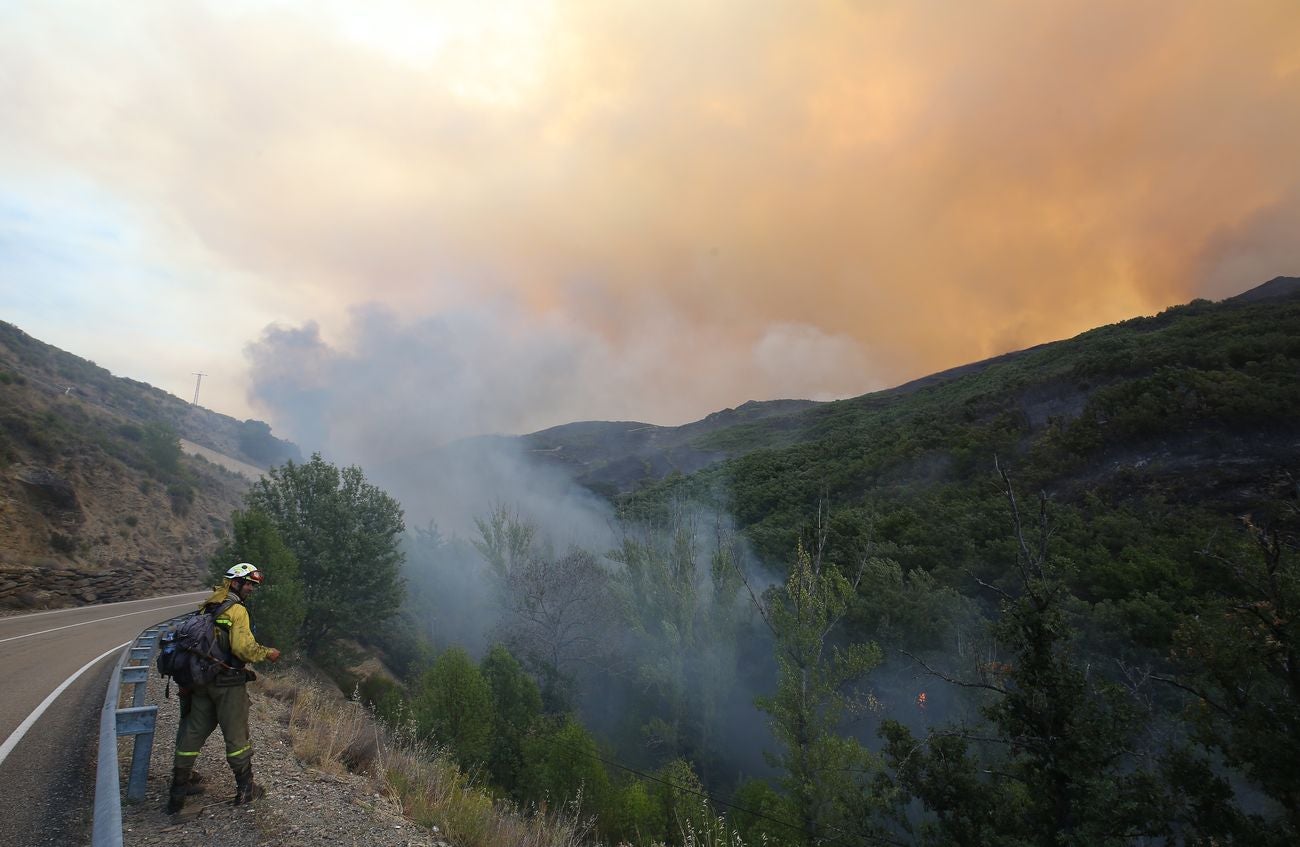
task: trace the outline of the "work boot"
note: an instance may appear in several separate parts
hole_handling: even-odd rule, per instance
[[[186,797],[198,791],[192,790],[193,776],[193,771],[188,769],[173,769],[172,780],[166,812],[171,815],[180,811],[184,804]],[[196,790],[201,791],[202,787]]]
[[[254,782],[251,768],[236,774],[237,790],[234,802],[235,806],[251,803],[265,796],[265,790]]]

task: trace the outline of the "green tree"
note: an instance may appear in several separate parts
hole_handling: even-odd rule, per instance
[[[736,646],[740,628],[749,622],[741,616],[738,540],[730,525],[715,517],[712,533],[706,532],[699,507],[679,499],[669,503],[662,522],[626,524],[619,545],[608,557],[622,565],[614,581],[625,628],[637,644],[634,649],[637,686],[654,698],[643,705],[653,712],[642,723],[642,731],[665,759],[689,757],[700,763],[715,753],[714,739],[726,717],[719,706],[733,688],[736,672]]]
[[[522,567],[528,560],[537,554],[538,533],[536,525],[523,519],[504,504],[497,504],[486,518],[476,518],[475,522],[480,534],[472,543],[488,564],[495,576],[504,583],[509,580],[511,574]]]
[[[652,791],[662,823],[665,842],[670,845],[681,845],[692,843],[691,835],[705,832],[713,823],[712,816],[703,802],[704,786],[689,761],[679,758],[669,762],[658,771]]]
[[[606,812],[602,817],[602,828],[610,842],[620,844],[648,844],[664,842],[664,832],[662,815],[645,782],[639,779],[633,779],[613,791]]]
[[[485,762],[491,752],[493,728],[492,696],[488,684],[464,650],[453,647],[444,652],[421,678],[418,692],[412,704],[412,710],[420,735],[438,745],[446,745],[464,768],[473,769]]]
[[[324,653],[334,639],[343,634],[363,635],[396,612],[402,600],[400,537],[404,529],[402,508],[391,496],[366,481],[361,469],[353,466],[341,470],[315,453],[306,464],[289,463],[269,471],[244,495],[247,508],[266,514],[300,564],[307,614],[303,628],[305,645],[312,654]]]
[[[859,778],[870,766],[870,755],[856,740],[839,734],[840,724],[850,711],[849,689],[882,661],[879,648],[872,643],[834,644],[831,637],[848,610],[865,567],[864,561],[851,581],[824,557],[825,534],[820,512],[812,553],[800,541],[795,561],[785,585],[769,589],[759,609],[773,635],[779,671],[775,695],[758,699],[757,705],[771,716],[772,732],[785,749],[771,759],[786,772],[781,782],[808,845],[829,836],[864,804]]]
[[[1142,711],[1132,693],[1092,668],[1083,652],[1074,622],[1082,610],[1065,585],[1071,563],[1048,553],[1050,533],[1046,495],[1040,495],[1036,536],[1024,529],[1016,495],[1005,472],[999,468],[1003,490],[1011,510],[1017,583],[1011,590],[984,583],[1000,597],[1000,616],[991,626],[992,639],[1005,651],[1002,658],[983,663],[977,680],[945,679],[986,695],[981,711],[989,724],[982,730],[950,729],[931,732],[926,742],[918,742],[902,724],[887,721],[881,729],[900,799],[917,796],[936,818],[921,827],[926,844],[984,844],[1123,845],[1140,838],[1166,836],[1168,811],[1158,777],[1138,753]]]
[[[535,733],[525,740],[524,755],[527,771],[527,796],[530,801],[554,807],[580,801],[583,813],[601,815],[606,808],[610,791],[609,778],[601,761],[595,739],[587,730],[567,715],[549,729]]]
[[[785,845],[792,833],[791,827],[777,822],[788,820],[790,815],[787,801],[767,782],[757,779],[749,779],[742,784],[732,797],[731,803],[737,808],[728,810],[728,817],[745,845]]]
[[[542,701],[537,684],[524,672],[522,667],[503,645],[494,645],[480,664],[481,673],[489,688],[492,703],[493,729],[491,749],[488,759],[488,769],[495,784],[519,800],[524,780],[523,744],[528,732],[533,728],[541,715]]]
[[[260,465],[265,466],[287,459],[301,460],[301,456],[295,446],[288,442],[282,441],[273,436],[269,425],[261,421],[249,419],[238,425],[236,431],[239,447],[243,454]]]
[[[672,758],[683,754],[700,731],[692,720],[692,699],[700,694],[690,677],[688,663],[699,652],[701,589],[700,552],[695,517],[687,512],[679,501],[670,505],[670,516],[666,527],[644,526],[626,529],[620,545],[609,557],[623,565],[617,582],[624,619],[646,645],[639,652],[637,672],[641,686],[657,695],[662,706],[644,728],[656,745],[662,746]]]
[[[1244,519],[1250,546],[1227,555],[1213,554],[1209,561],[1219,588],[1177,629],[1174,654],[1182,674],[1174,682],[1197,697],[1188,710],[1199,741],[1220,753],[1226,763],[1242,772],[1281,808],[1285,819],[1270,828],[1278,843],[1296,843],[1300,838],[1300,553],[1294,526],[1300,519],[1295,503],[1282,503],[1279,512],[1259,527],[1248,517]]]
[[[303,591],[297,560],[283,542],[270,519],[264,514],[255,510],[236,511],[231,515],[231,533],[218,548],[212,560],[212,575],[217,580],[231,566],[239,562],[250,562],[262,571],[265,581],[249,601],[256,636],[260,642],[290,653],[300,648],[299,635],[306,613]]]

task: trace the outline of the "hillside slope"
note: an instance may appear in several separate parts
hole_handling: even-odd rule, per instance
[[[1280,277],[1218,304],[1202,301],[1168,310],[1157,317],[1135,319],[1084,333],[1072,339],[1044,344],[945,370],[886,390],[830,403],[801,400],[753,401],[712,414],[699,421],[675,427],[633,422],[576,422],[521,436],[519,442],[534,460],[564,469],[589,489],[609,497],[624,495],[673,475],[690,475],[759,450],[795,449],[847,429],[874,428],[913,420],[924,430],[935,415],[959,426],[1005,413],[1018,418],[1030,432],[1080,417],[1092,396],[1109,386],[1152,375],[1158,367],[1242,365],[1269,340],[1251,339],[1251,324],[1258,318],[1282,332],[1300,332],[1300,328],[1262,312],[1238,312],[1242,307],[1280,307],[1300,297],[1300,278]],[[1208,329],[1205,344],[1231,346],[1224,354],[1232,361],[1207,362],[1197,358],[1183,331],[1191,326],[1193,334]],[[1158,349],[1167,339],[1183,345],[1172,355]]]
[[[269,427],[259,421],[242,422],[186,403],[146,384],[116,377],[92,363],[32,338],[13,326],[0,322],[0,608],[28,608],[122,599],[195,587],[249,479],[180,450],[178,435],[210,450],[259,466],[299,455],[296,446],[271,437]]]
[[[660,479],[672,473],[690,474],[730,457],[733,453],[725,442],[715,443],[709,437],[742,426],[760,423],[774,439],[798,419],[796,414],[820,404],[806,400],[762,401],[754,401],[713,413],[698,421],[675,427],[635,422],[589,421],[570,423],[522,436],[524,448],[533,457],[564,468],[580,483],[597,492],[610,495],[628,492],[642,484]]]
[[[728,508],[763,552],[778,556],[793,548],[796,529],[820,496],[845,505],[872,503],[888,511],[896,504],[986,484],[994,455],[1000,456],[1027,489],[1044,489],[1066,503],[1096,496],[1115,507],[1145,499],[1222,514],[1237,514],[1292,489],[1300,475],[1300,279],[1282,278],[1220,303],[1199,301],[939,375],[894,389],[798,411],[775,432],[769,420],[718,430],[695,444],[728,446],[738,454],[686,478],[671,478],[622,499],[628,510],[649,509],[678,492],[709,498]]]

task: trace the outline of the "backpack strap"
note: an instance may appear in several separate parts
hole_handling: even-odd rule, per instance
[[[216,620],[235,604],[240,603],[240,600],[236,594],[228,597],[223,601],[212,608],[210,613],[212,617],[214,628],[216,628]],[[221,667],[230,670],[235,670],[234,667],[216,656],[210,653],[205,657],[215,662]],[[219,640],[214,642],[214,646],[220,644]]]
[[[231,607],[235,604],[240,602],[238,597],[234,596],[228,596],[225,600],[218,604],[205,604],[202,610],[202,613],[211,615],[215,619],[225,613]]]
[[[241,602],[237,596],[230,596],[214,609],[213,614],[214,619],[219,617],[234,605]]]

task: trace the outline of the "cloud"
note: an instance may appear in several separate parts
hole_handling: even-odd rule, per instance
[[[595,419],[627,420],[650,408],[669,418],[688,418],[697,399],[676,386],[707,387],[709,397],[739,403],[733,382],[759,378],[781,388],[819,392],[852,379],[871,380],[864,356],[853,339],[827,336],[814,327],[784,324],[773,327],[750,348],[717,344],[707,335],[693,335],[674,324],[672,314],[642,314],[644,331],[624,343],[611,341],[556,310],[542,315],[500,302],[405,319],[386,307],[371,303],[354,309],[340,343],[327,342],[317,324],[269,327],[246,350],[256,403],[312,449],[319,448],[364,464],[392,464],[456,440],[483,434],[521,434],[572,421],[576,409]],[[668,350],[692,363],[689,372],[664,371],[662,360]],[[653,392],[651,405],[639,392]]]
[[[448,412],[447,432],[475,425],[519,431],[542,421],[615,415],[675,423],[754,397],[850,395],[1203,295],[1224,296],[1300,266],[1300,11],[1290,2],[1141,4],[755,3],[553,3],[522,19],[507,6],[385,3],[364,17],[342,4],[60,5],[10,10],[0,31],[0,96],[7,104],[0,174],[76,172],[191,234],[217,265],[299,304],[297,314],[276,310],[288,326],[318,321],[318,341],[335,367],[395,357],[406,385],[424,376],[405,362],[431,332],[438,350],[490,358],[424,361],[426,369],[485,370],[482,382],[511,395]],[[513,339],[509,352],[538,357],[548,393],[496,366],[473,332]],[[239,310],[250,283],[210,306],[211,321]],[[354,316],[364,302],[390,311],[390,318]],[[396,320],[389,349],[371,323]],[[580,390],[554,377],[579,374]]]
[[[41,340],[92,359],[118,373],[142,380],[189,399],[194,388],[194,371],[205,370],[202,403],[226,411],[244,406],[243,366],[237,360],[232,367],[210,367],[225,356],[232,341],[237,345],[276,318],[281,303],[272,291],[250,298],[247,282],[191,253],[186,230],[156,228],[145,211],[79,179],[11,179],[0,188],[0,316]],[[214,310],[213,304],[239,303],[239,308]]]
[[[789,397],[798,396],[818,400],[834,399],[839,388],[855,379],[861,384],[869,384],[872,380],[870,367],[859,344],[846,336],[832,336],[811,325],[779,323],[769,327],[755,345],[753,353],[756,364],[766,381],[775,388],[780,396]]]

